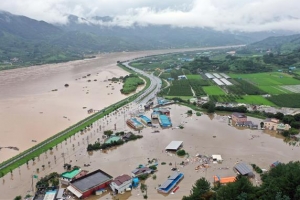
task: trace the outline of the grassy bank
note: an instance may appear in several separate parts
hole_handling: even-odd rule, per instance
[[[112,105],[104,109],[99,112],[92,115],[61,132],[49,138],[42,142],[23,152],[14,157],[11,158],[0,164],[0,177],[1,177],[29,161],[37,157],[41,154],[72,136],[89,126],[90,126],[96,121],[100,119],[119,108],[131,102],[142,94],[150,85],[150,79],[141,75],[146,81],[146,85],[144,89],[138,93],[131,96]],[[14,160],[18,160],[15,163]],[[123,66],[122,68],[127,68]]]
[[[138,87],[139,86],[144,84],[144,81],[138,76],[134,74],[130,74],[130,75],[125,76],[123,80],[124,82],[122,89],[121,88],[121,93],[124,94],[129,94],[133,92],[135,92]]]

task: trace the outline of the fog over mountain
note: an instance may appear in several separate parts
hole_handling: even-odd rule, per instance
[[[277,30],[300,31],[300,14],[299,9],[300,5],[300,1],[296,0],[221,0],[187,0],[183,1],[175,0],[166,0],[162,1],[152,0],[124,0],[120,2],[119,0],[100,0],[96,1],[92,0],[46,0],[42,1],[28,0],[1,1],[0,9],[4,10],[17,14],[24,15],[37,20],[43,20],[50,23],[67,24],[69,21],[68,15],[73,15],[81,17],[93,23],[108,26],[116,26],[129,27],[137,24],[141,26],[154,25],[166,25],[178,27],[203,28],[209,28],[221,31],[235,31],[252,32]],[[111,20],[107,21],[103,20],[95,20],[94,16],[110,16]]]

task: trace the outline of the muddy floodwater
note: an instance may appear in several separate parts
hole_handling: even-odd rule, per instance
[[[98,55],[97,58],[70,62],[58,64],[52,64],[22,68],[12,70],[0,71],[0,134],[1,138],[0,143],[0,163],[1,162],[29,148],[72,125],[88,116],[87,109],[99,110],[112,104],[126,97],[120,93],[121,84],[110,84],[104,81],[110,78],[129,74],[116,66],[117,61],[122,61],[145,56],[173,52],[179,52],[187,50],[198,50],[196,49],[171,49],[165,50],[134,52],[130,52],[103,54]],[[202,48],[202,50],[210,49],[225,48],[223,47],[215,47],[211,48]],[[19,149],[17,150],[6,148],[1,147],[15,147]],[[66,83],[70,87],[65,87]]]
[[[87,153],[86,148],[88,143],[92,143],[98,140],[102,142],[103,130],[114,129],[114,124],[116,124],[116,131],[128,131],[131,129],[126,126],[124,119],[128,118],[131,112],[137,109],[137,105],[131,104],[108,117],[95,122],[92,128],[83,133],[79,133],[59,145],[51,151],[41,155],[39,159],[32,161],[14,170],[12,174],[7,174],[4,178],[0,179],[0,192],[3,199],[10,199],[19,194],[23,195],[32,194],[31,187],[31,175],[36,174],[41,177],[53,171],[60,173],[64,171],[63,166],[64,162],[79,166],[89,171],[100,169],[115,177],[122,174],[131,174],[131,171],[141,164],[146,165],[149,159],[158,158],[158,171],[154,174],[158,177],[154,180],[151,176],[144,182],[148,187],[148,199],[181,199],[183,195],[188,195],[192,186],[197,179],[204,177],[211,182],[213,182],[213,176],[217,175],[221,177],[228,176],[236,176],[233,167],[237,162],[254,163],[264,169],[269,169],[270,164],[276,161],[285,162],[299,159],[300,155],[299,148],[284,143],[282,139],[274,137],[260,130],[240,130],[234,127],[228,125],[228,117],[216,115],[212,116],[203,115],[201,116],[187,116],[186,112],[190,109],[186,107],[177,105],[169,106],[172,115],[170,115],[174,128],[180,124],[185,124],[183,129],[172,128],[166,129],[157,128],[160,132],[154,134],[154,129],[148,127],[143,129],[140,134],[144,137],[135,141],[131,141],[121,146],[105,151],[95,151],[91,153]],[[178,185],[179,187],[175,194],[162,195],[157,192],[156,188],[166,180],[172,173],[171,168],[176,166],[185,175]],[[195,170],[195,168],[200,165],[199,159],[197,159],[196,154],[211,156],[213,154],[220,154],[224,160],[222,164],[210,164],[208,169]],[[163,149],[173,140],[183,141],[183,149],[187,150],[188,156],[183,157],[179,157],[172,153],[168,153]],[[143,194],[138,188],[117,197],[119,199],[143,199]],[[87,200],[106,199],[113,199],[109,192],[100,196],[90,196]],[[254,184],[259,184],[260,182],[258,175],[252,180]],[[183,161],[188,164],[183,167],[179,164]],[[256,123],[261,122],[258,119],[250,118]],[[150,117],[150,111],[146,111],[145,115]],[[84,167],[84,164],[90,164],[90,167]],[[166,165],[161,165],[161,162],[166,162]],[[64,159],[61,153],[65,153]],[[45,170],[41,167],[45,164]]]

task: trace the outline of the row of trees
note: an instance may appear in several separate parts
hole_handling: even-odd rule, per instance
[[[255,186],[250,182],[248,178],[241,176],[236,176],[236,181],[223,186],[219,185],[215,185],[215,187],[211,187],[210,183],[204,178],[197,180],[193,187],[191,191],[191,195],[182,197],[183,200],[250,200],[296,200],[300,199],[300,162],[298,161],[296,162],[291,162],[287,164],[280,164],[268,172],[261,175],[262,183],[260,186]]]

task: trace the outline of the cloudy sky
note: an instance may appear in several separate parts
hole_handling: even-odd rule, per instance
[[[106,25],[111,25],[130,26],[135,23],[142,25],[154,24],[159,25],[169,25],[183,27],[209,27],[218,30],[246,31],[285,30],[300,31],[300,0],[6,0],[1,2],[0,9],[14,14],[23,15],[39,20],[43,20],[52,23],[67,23],[66,15],[71,14],[86,18],[88,19],[93,16],[110,16],[114,17],[114,21]]]

